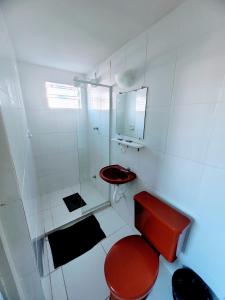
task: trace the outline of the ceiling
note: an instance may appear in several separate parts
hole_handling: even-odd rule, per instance
[[[86,73],[92,69],[99,63],[103,61],[128,41],[138,35],[181,3],[183,0],[4,0],[2,4],[10,34],[15,48],[18,59],[33,63],[82,73]]]

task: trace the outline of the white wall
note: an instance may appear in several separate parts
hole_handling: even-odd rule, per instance
[[[38,181],[41,194],[49,193],[58,190],[75,185],[79,182],[79,169],[77,147],[76,123],[77,109],[53,109],[48,107],[45,86],[45,81],[73,85],[74,73],[25,63],[19,63],[19,70],[21,77],[21,81],[25,104],[29,127],[32,136],[31,141],[34,155]]]
[[[36,263],[33,245],[31,239],[31,228],[27,226],[27,214],[24,210],[25,206],[22,200],[21,194],[18,183],[14,162],[10,153],[10,145],[6,134],[5,125],[2,116],[2,110],[0,116],[0,153],[1,157],[0,166],[0,188],[1,194],[0,199],[1,203],[0,218],[0,236],[12,275],[16,285],[20,298],[26,300],[35,299],[39,300],[44,299],[39,275]],[[10,286],[13,285],[12,278],[4,272],[5,268],[1,269],[1,271],[7,292],[10,296],[13,291]],[[0,99],[3,99],[2,94],[0,94]],[[6,261],[4,265],[7,266]]]
[[[21,299],[43,299],[43,295],[36,265],[32,242],[31,239],[37,236],[41,231],[38,206],[38,195],[35,178],[35,172],[33,168],[33,161],[30,144],[27,138],[27,128],[25,112],[21,95],[20,86],[15,57],[13,51],[1,11],[0,12],[0,42],[1,46],[0,51],[0,179],[0,200],[1,204],[0,215],[0,237],[15,281],[20,295]],[[10,280],[8,277],[3,279]]]
[[[117,144],[112,144],[112,163],[119,163],[130,168],[136,172],[138,177],[135,183],[129,184],[129,197],[117,205],[118,212],[129,222],[133,222],[133,194],[144,189],[154,193],[192,216],[195,220],[185,252],[181,255],[180,260],[200,274],[215,292],[220,299],[224,299],[225,239],[223,232],[225,227],[225,220],[224,216],[225,204],[225,99],[225,2],[218,0],[192,0],[187,1],[144,33],[127,44],[94,70],[97,74],[103,77],[102,82],[114,84],[114,74],[127,68],[136,68],[139,76],[138,82],[131,89],[145,85],[149,87],[146,123],[145,148],[138,152],[129,148],[125,154],[121,152]],[[114,89],[112,136],[116,135],[115,130],[115,100],[118,89]],[[146,63],[146,40],[148,42]],[[111,72],[109,71],[110,61],[112,66]]]
[[[12,273],[10,268],[9,265],[7,257],[5,253],[5,251],[1,241],[0,242],[0,291],[4,298],[11,299],[19,299],[19,296],[16,285],[14,281]]]
[[[16,62],[12,48],[8,37],[7,30],[3,23],[3,19],[1,17],[1,45],[0,61],[1,65],[0,78],[1,106],[1,111],[9,143],[10,149],[14,164],[20,191],[25,210],[31,237],[35,237],[41,232],[39,216],[39,203],[38,199],[39,195],[36,182],[36,178],[32,153],[30,141],[27,137],[27,123],[26,116],[20,85]]]

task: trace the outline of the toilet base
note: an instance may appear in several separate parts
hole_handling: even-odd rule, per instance
[[[110,294],[109,299],[110,300],[127,300],[125,299],[119,299],[114,297],[114,295]],[[138,299],[136,300],[143,300],[147,299],[147,296],[149,295],[145,296],[144,298]]]

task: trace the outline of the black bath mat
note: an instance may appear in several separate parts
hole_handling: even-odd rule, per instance
[[[106,237],[104,232],[102,230],[99,223],[95,217],[92,215],[85,219],[65,229],[59,230],[48,235],[48,239],[50,244],[55,269],[56,268],[65,264],[88,251],[92,248],[103,239]]]
[[[80,193],[77,193],[73,194],[64,198],[63,199],[63,200],[65,203],[69,211],[70,212],[71,212],[77,209],[86,205],[86,203],[79,194]]]

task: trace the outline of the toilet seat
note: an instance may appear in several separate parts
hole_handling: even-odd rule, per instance
[[[115,243],[107,255],[105,262],[105,277],[113,299],[126,300],[135,300],[142,299],[149,293],[157,278],[159,267],[159,256],[157,252],[151,248],[151,247],[140,235],[133,235],[124,238]]]

